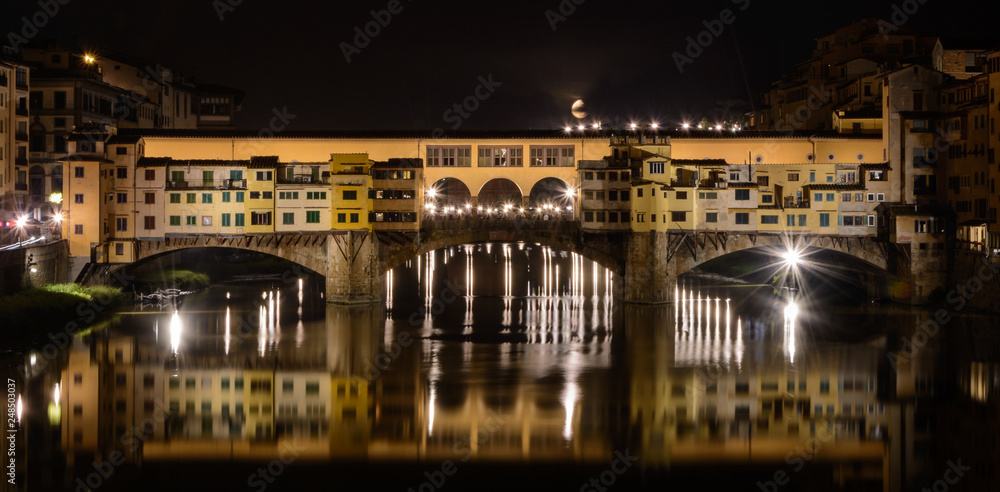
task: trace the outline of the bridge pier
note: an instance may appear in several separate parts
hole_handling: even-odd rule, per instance
[[[348,231],[333,235],[331,240],[326,243],[326,273],[326,299],[328,303],[343,304],[364,304],[382,301],[385,288],[384,277],[379,268],[379,243],[369,231]]]
[[[677,282],[676,261],[669,252],[669,234],[662,232],[648,232],[646,233],[632,233],[628,241],[627,253],[625,261],[624,290],[619,296],[627,302],[641,304],[662,304],[672,302],[672,295]]]

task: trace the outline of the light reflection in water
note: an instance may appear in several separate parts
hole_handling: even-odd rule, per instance
[[[790,364],[794,365],[795,361],[796,343],[796,322],[799,312],[799,305],[794,301],[790,301],[784,309],[784,347],[789,359]]]
[[[171,317],[170,326],[169,325],[170,340],[172,353],[176,354],[179,348],[181,338],[183,329],[182,323],[180,319],[178,311],[175,309]]]

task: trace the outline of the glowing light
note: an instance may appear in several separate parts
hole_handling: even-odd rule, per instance
[[[28,216],[21,216],[16,219],[16,227],[21,228],[25,227],[25,226],[27,222]]]
[[[799,307],[796,302],[792,301],[787,305],[784,310],[784,314],[786,318],[790,318],[793,320],[798,317],[799,311]]]
[[[96,60],[96,59],[93,55],[89,54],[84,54],[83,61],[88,64],[93,64]]]
[[[723,128],[721,124],[717,124],[715,128],[717,130],[722,130],[722,128]]]
[[[650,124],[651,128],[655,130],[656,128],[657,130],[659,126],[658,123],[654,123],[656,122]]]
[[[690,129],[691,125],[690,124],[685,122],[685,123],[682,124],[682,128],[685,129]]]
[[[592,125],[593,129],[598,129],[600,128],[600,124],[599,123],[595,123]]]
[[[637,128],[637,124],[633,123],[632,123],[629,125],[630,129],[635,130]]]
[[[801,262],[801,252],[797,250],[793,249],[789,249],[780,255],[787,266],[794,268],[798,266]]]
[[[60,400],[61,392],[61,388],[59,383],[56,383],[54,387],[53,396],[53,402],[58,405]]]
[[[30,357],[30,365],[34,366],[36,362],[36,356],[35,354],[31,354]]]
[[[20,395],[17,396],[16,407],[16,418],[18,422],[20,422],[22,417],[23,407],[22,400]]]
[[[59,204],[63,202],[63,194],[58,192],[55,192],[51,194],[50,193],[49,200],[50,203]]]
[[[565,197],[569,199],[571,199],[575,197],[576,193],[576,191],[572,188],[567,188],[564,193]]]
[[[428,188],[426,191],[427,196],[432,199],[436,197],[437,195],[437,190],[433,188]]]
[[[177,353],[183,329],[182,323],[179,317],[179,313],[175,310],[171,317],[169,329],[170,335],[170,340],[172,353]]]
[[[572,132],[572,127],[567,126],[564,130],[567,132]]]
[[[578,126],[578,130],[582,131],[586,129],[585,125],[582,124]]]

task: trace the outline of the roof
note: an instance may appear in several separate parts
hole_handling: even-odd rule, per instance
[[[866,189],[864,185],[860,183],[824,183],[822,184],[810,184],[804,185],[812,190],[821,191],[857,191]]]
[[[423,168],[423,160],[418,158],[391,158],[386,161],[377,161],[373,163],[371,167],[375,169],[386,168]]]
[[[890,170],[891,168],[890,164],[886,162],[887,163],[880,163],[876,164],[874,163],[860,164],[858,169],[871,170]]]
[[[168,165],[172,159],[168,157],[142,157],[136,161],[136,167],[164,167]]]
[[[724,166],[728,168],[729,164],[725,159],[671,159],[671,165],[704,166]]]
[[[887,210],[891,215],[902,216],[954,216],[955,212],[949,207],[941,205],[908,205],[883,203],[876,207],[878,209]]]
[[[104,154],[82,153],[68,155],[59,161],[83,161],[90,162],[111,163],[115,163],[110,160],[105,158]]]
[[[217,166],[224,167],[248,167],[250,161],[246,160],[203,159],[180,159],[176,160],[168,157],[144,157],[137,160],[136,167],[163,167],[168,166],[175,167],[182,166],[205,167],[213,167]]]
[[[729,182],[728,185],[729,188],[755,188],[759,187],[758,183],[750,182]]]
[[[258,131],[242,130],[155,129],[120,129],[119,135],[137,135],[149,138],[196,138],[297,139],[419,139],[436,140],[475,139],[596,139],[605,140],[613,134],[603,130],[567,133],[563,130],[509,130],[463,131],[450,132],[442,136],[435,136],[432,131],[410,130],[330,130],[308,131],[285,131],[262,135]]]
[[[252,156],[249,162],[248,168],[261,169],[277,168],[279,161],[279,156]]]
[[[106,145],[111,145],[134,144],[138,142],[142,137],[138,135],[119,135],[117,134],[112,136],[106,141]]]
[[[792,138],[813,138],[836,139],[881,139],[881,134],[876,135],[868,134],[844,134],[834,131],[805,131],[801,130],[785,131],[743,130],[735,132],[727,130],[679,130],[668,133],[672,139],[683,139],[687,138],[696,139],[769,139]]]

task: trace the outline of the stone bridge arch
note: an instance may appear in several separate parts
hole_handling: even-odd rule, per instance
[[[625,235],[591,234],[583,233],[576,222],[566,221],[520,222],[502,219],[494,221],[473,219],[448,221],[447,227],[436,228],[422,233],[411,241],[395,242],[386,239],[380,246],[381,251],[378,272],[383,274],[413,258],[439,249],[471,243],[496,242],[516,242],[535,243],[555,249],[573,252],[595,262],[621,277],[625,271],[625,261],[622,244],[627,240]]]

